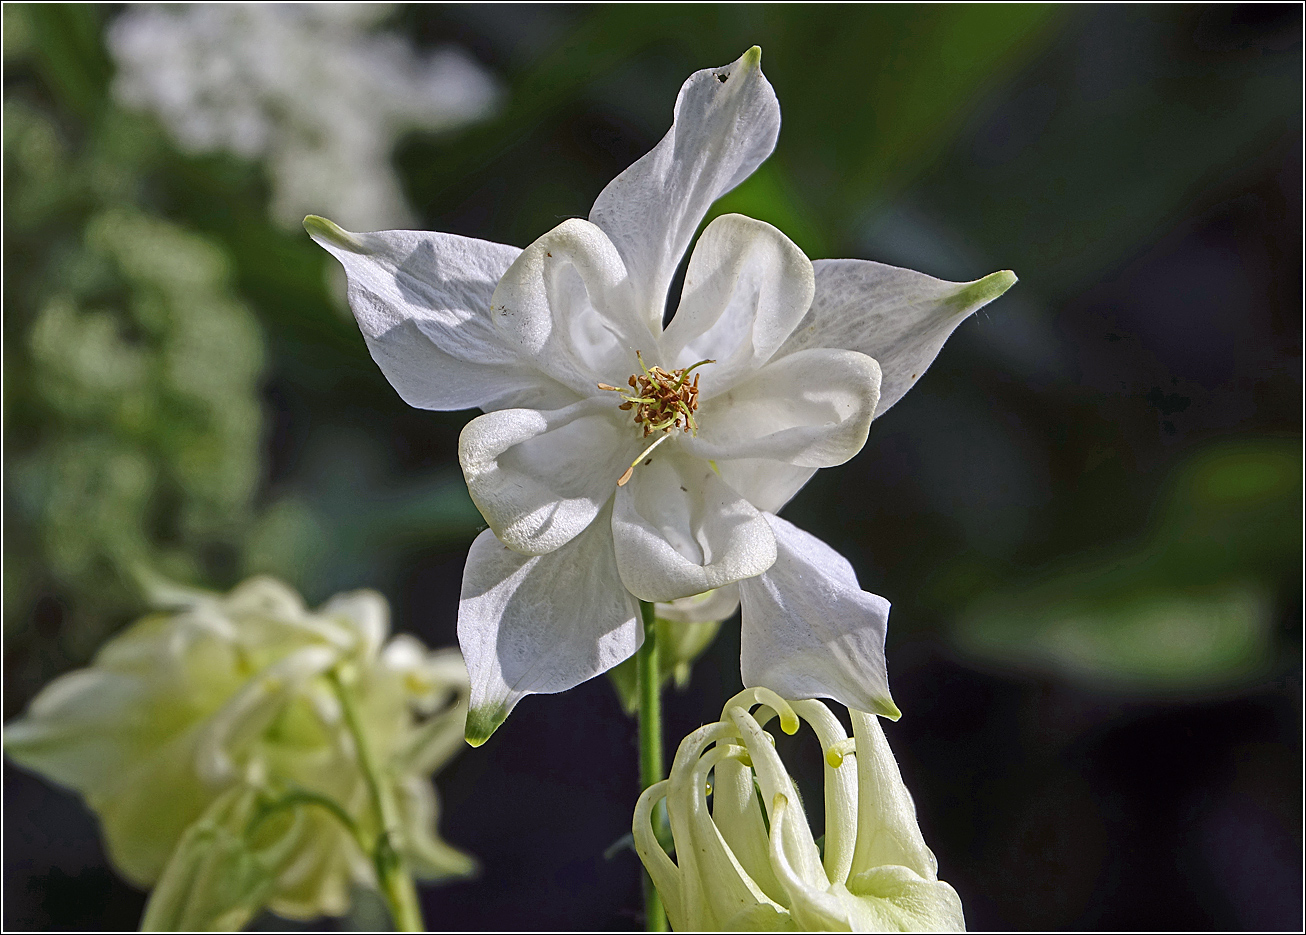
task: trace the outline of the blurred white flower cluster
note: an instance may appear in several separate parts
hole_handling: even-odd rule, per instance
[[[260,576],[223,595],[170,588],[154,596],[168,610],[145,617],[105,644],[90,667],[66,673],[45,687],[22,718],[5,726],[4,749],[16,762],[80,793],[100,818],[109,856],[126,878],[143,887],[157,884],[144,924],[148,929],[239,928],[263,907],[292,919],[344,914],[350,906],[350,884],[378,885],[364,847],[382,833],[370,796],[361,732],[396,814],[393,845],[412,872],[424,879],[466,875],[476,862],[441,840],[436,831],[437,799],[429,777],[461,747],[468,692],[467,672],[457,650],[429,651],[411,635],[388,636],[388,606],[379,594],[367,590],[340,595],[311,612],[296,593],[275,579]]]
[[[184,148],[194,152],[228,150],[251,159],[265,159],[273,189],[270,210],[278,222],[296,226],[306,213],[332,214],[356,229],[402,226],[412,218],[389,159],[396,136],[407,129],[447,129],[485,116],[498,96],[492,77],[463,51],[450,47],[422,55],[400,34],[370,31],[392,8],[383,4],[281,4],[237,3],[178,6],[132,5],[108,29],[108,44],[119,71],[112,91],[122,105],[155,113]]]

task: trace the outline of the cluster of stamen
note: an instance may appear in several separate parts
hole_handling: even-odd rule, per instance
[[[618,486],[622,486],[629,480],[635,466],[667,438],[672,430],[678,427],[683,431],[697,433],[697,424],[693,416],[698,406],[699,374],[695,374],[691,383],[688,375],[695,369],[714,360],[703,360],[685,368],[667,371],[659,366],[646,367],[638,350],[636,351],[643,374],[632,375],[628,381],[631,391],[604,383],[597,384],[600,389],[619,393],[624,401],[618,408],[625,411],[634,410],[634,423],[643,426],[644,438],[658,431],[664,433],[636,459],[618,481]]]

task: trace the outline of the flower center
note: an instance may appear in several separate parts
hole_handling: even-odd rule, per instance
[[[668,437],[674,428],[680,427],[682,431],[697,433],[697,425],[693,414],[698,408],[699,374],[695,374],[691,383],[689,376],[691,371],[714,360],[703,360],[685,368],[667,371],[659,366],[645,367],[641,353],[636,351],[642,373],[630,376],[628,381],[631,391],[603,383],[597,384],[600,389],[620,393],[624,402],[617,408],[628,411],[634,409],[634,423],[643,426],[644,438],[658,431],[664,433],[641,453],[618,481],[618,486],[622,486],[629,480],[635,466]]]

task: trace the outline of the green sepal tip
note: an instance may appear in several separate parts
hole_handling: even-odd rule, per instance
[[[485,743],[505,720],[510,712],[506,707],[501,706],[487,707],[470,710],[467,716],[465,728],[465,740],[471,747],[478,747]]]
[[[1012,270],[1000,270],[971,283],[965,284],[948,299],[948,303],[967,313],[974,311],[1001,296],[1019,280]]]
[[[307,215],[302,222],[307,233],[316,240],[326,242],[354,253],[363,253],[367,252],[363,245],[356,239],[354,235],[328,219],[314,215]]]

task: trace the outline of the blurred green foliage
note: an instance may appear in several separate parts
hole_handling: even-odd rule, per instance
[[[822,6],[785,24],[780,42],[768,44],[767,55],[793,64],[772,78],[781,101],[802,100],[807,106],[784,108],[784,144],[775,159],[715,206],[710,217],[733,211],[766,220],[782,229],[812,257],[843,256],[858,239],[858,228],[875,207],[902,191],[951,142],[975,101],[977,91],[992,86],[1049,39],[1064,13],[1050,4],[997,6],[973,5]]]
[[[919,189],[923,203],[932,210],[946,206],[957,236],[991,256],[1001,256],[1046,296],[1067,299],[1135,248],[1152,242],[1176,216],[1284,139],[1300,132],[1300,59],[1231,41],[1226,20],[1256,13],[1251,7],[1130,5],[1095,22],[1080,11],[1003,107],[995,124],[1007,132],[984,137],[970,159],[948,161],[929,168]]]
[[[258,392],[264,361],[263,337],[252,312],[233,292],[231,262],[219,243],[154,213],[140,203],[139,187],[164,144],[148,123],[109,108],[89,128],[24,88],[6,92],[4,107],[6,275],[5,356],[7,483],[5,617],[10,650],[29,640],[30,603],[41,589],[53,588],[70,620],[65,630],[69,653],[82,657],[141,603],[131,580],[144,569],[191,581],[220,575],[245,534],[262,469],[263,422]],[[36,61],[53,73],[72,75],[61,56],[41,54],[53,47],[87,68],[78,50],[87,38],[84,20],[61,9],[6,8],[7,61]],[[79,111],[87,108],[88,88],[71,77],[57,86]],[[11,28],[34,43],[26,49],[8,35]]]
[[[6,495],[5,630],[10,672],[19,674],[20,696],[90,653],[112,630],[142,610],[137,578],[146,573],[220,588],[256,571],[278,574],[326,594],[341,580],[362,584],[378,558],[408,544],[468,538],[481,523],[454,470],[393,490],[358,472],[306,494],[267,495],[269,424],[262,399],[269,336],[298,346],[289,364],[311,360],[309,380],[322,380],[324,367],[374,376],[351,322],[331,310],[323,256],[306,238],[277,231],[264,216],[265,188],[255,168],[228,157],[198,159],[180,154],[150,118],[115,107],[108,93],[112,69],[102,46],[103,10],[82,5],[5,5],[5,280]]]
[[[1056,565],[1026,584],[999,588],[979,599],[959,620],[953,636],[959,647],[980,660],[1118,689],[1177,692],[1235,687],[1268,674],[1274,660],[1274,636],[1285,598],[1300,582],[1302,460],[1299,441],[1269,438],[1225,442],[1200,449],[1175,469],[1156,508],[1149,533],[1142,541]]]

